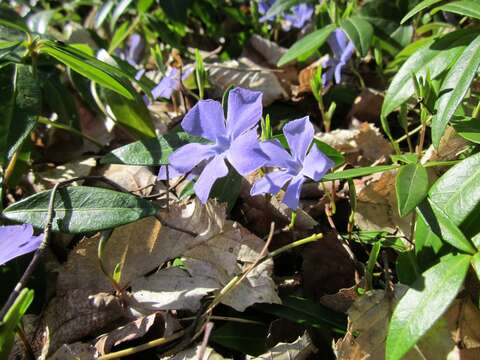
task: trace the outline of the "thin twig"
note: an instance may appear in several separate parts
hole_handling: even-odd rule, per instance
[[[213,322],[209,322],[205,324],[204,329],[204,335],[197,358],[197,360],[203,360],[208,343],[211,333],[212,330],[214,326]]]

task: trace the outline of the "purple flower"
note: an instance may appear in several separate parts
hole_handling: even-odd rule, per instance
[[[300,29],[312,18],[314,11],[314,7],[310,4],[297,4],[292,9],[292,13],[288,13],[284,15],[285,22],[281,25],[285,31],[289,31],[291,27],[295,28]]]
[[[42,234],[38,236],[33,235],[33,227],[29,224],[25,224],[21,225],[4,226],[0,227],[0,266],[17,257],[31,252],[37,250],[41,243],[43,238]]]
[[[151,91],[153,99],[164,98],[170,99],[175,91],[177,91],[181,89],[180,72],[175,68],[169,68],[164,76],[161,80]],[[181,78],[182,82],[186,80],[191,74],[195,69],[192,67],[186,67],[183,72]],[[145,95],[144,100],[147,105],[150,103],[148,98]]]
[[[268,157],[260,149],[257,132],[257,124],[262,115],[262,93],[240,88],[236,88],[230,91],[228,98],[228,115],[225,121],[222,105],[218,102],[210,100],[201,100],[187,113],[181,124],[182,128],[188,133],[210,140],[211,144],[190,143],[183,146],[169,156],[170,165],[179,173],[188,173],[198,165],[204,166],[194,186],[194,191],[202,203],[206,203],[212,187],[217,179],[225,177],[229,172],[225,159],[229,162],[237,172],[244,176],[263,166]]]
[[[329,56],[327,60],[322,65],[323,68],[328,68],[322,76],[324,86],[335,78],[335,83],[338,84],[341,82],[341,73],[343,68],[351,58],[355,49],[352,41],[349,41],[342,29],[336,28],[327,41],[333,53],[333,56]]]
[[[312,4],[301,3],[296,5],[291,8],[289,12],[285,12],[280,15],[283,19],[282,27],[284,31],[289,31],[292,27],[300,29],[312,18],[314,12],[314,8]],[[275,16],[266,16],[266,14],[270,8],[275,2],[277,0],[260,0],[258,4],[258,11],[260,15],[264,15],[258,20],[261,22],[265,22],[274,20]]]
[[[269,158],[265,165],[280,168],[279,170],[269,173],[255,183],[250,191],[252,196],[268,193],[275,194],[289,181],[283,201],[290,209],[295,210],[298,208],[301,188],[307,176],[315,181],[319,181],[334,165],[333,161],[320,151],[314,143],[308,153],[308,150],[313,141],[314,131],[313,127],[307,116],[290,122],[283,127],[283,132],[288,143],[291,153],[287,152],[282,146],[278,140],[264,142],[260,144],[261,149]]]
[[[124,55],[125,59],[130,65],[135,66],[139,64],[142,59],[142,54],[146,45],[142,36],[134,32],[127,41],[127,45],[126,50]]]

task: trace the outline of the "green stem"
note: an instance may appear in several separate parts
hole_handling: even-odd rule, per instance
[[[38,118],[38,122],[45,125],[49,125],[55,128],[57,128],[71,133],[80,137],[84,138],[97,146],[97,147],[102,148],[105,146],[93,138],[85,134],[84,134],[80,131],[67,125],[52,121],[45,118]]]

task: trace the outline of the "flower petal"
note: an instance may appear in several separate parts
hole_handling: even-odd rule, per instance
[[[33,227],[29,224],[25,224],[21,225],[16,225],[0,227],[0,266],[17,257],[31,252],[37,250],[41,243],[43,238],[43,235],[35,236],[33,234]]]
[[[253,91],[237,87],[229,92],[228,101],[227,130],[227,132],[233,139],[256,125],[261,118],[262,114],[262,93],[257,91]]]
[[[182,172],[177,170],[172,166],[168,165],[165,165],[160,167],[157,177],[157,180],[166,180],[173,179],[180,176],[186,174]],[[168,177],[167,174],[167,166],[168,168]]]
[[[314,143],[312,147],[304,161],[303,172],[304,175],[307,176],[315,181],[319,181],[335,164],[334,162],[321,151],[318,148]]]
[[[178,172],[182,173],[186,173],[190,171],[197,165],[202,161],[217,155],[214,149],[214,145],[193,143],[189,143],[181,147],[174,152],[169,156],[169,162],[171,166],[175,168]]]
[[[142,53],[145,47],[145,43],[141,35],[134,33],[129,38],[127,44],[127,49],[126,60],[133,66],[139,63],[142,57]]]
[[[348,39],[342,29],[338,28],[336,28],[329,37],[327,41],[333,53],[334,57],[335,58],[339,59],[347,44]]]
[[[172,67],[167,73],[155,87],[151,90],[152,96],[155,100],[160,97],[170,99],[174,91],[179,89],[180,85],[180,82],[178,78],[178,70]]]
[[[262,178],[254,183],[251,190],[250,195],[254,196],[268,193],[270,194],[274,194],[278,193],[283,186],[294,176],[286,171],[276,171],[267,174]]]
[[[272,166],[282,168],[290,171],[294,171],[295,167],[295,161],[285,148],[281,144],[278,140],[268,140],[260,143],[260,148],[268,158],[267,162],[264,164],[267,166]]]
[[[283,201],[290,209],[295,210],[298,208],[300,197],[301,188],[306,178],[301,174],[299,174],[293,178],[287,187],[283,200]]]
[[[306,155],[308,149],[313,140],[314,132],[313,126],[309,120],[308,115],[306,117],[292,121],[288,123],[284,126],[283,130],[291,151],[292,155],[295,159],[299,161],[303,161]]]
[[[211,100],[201,100],[186,114],[181,124],[182,128],[189,134],[199,136],[214,141],[218,138],[226,134],[224,115],[222,106],[219,102]]]
[[[269,158],[262,150],[260,146],[256,127],[239,136],[233,141],[227,153],[227,159],[236,170],[243,176],[245,176],[263,166]]]
[[[194,190],[197,196],[204,205],[208,200],[210,192],[216,180],[225,176],[228,174],[228,168],[225,162],[223,155],[219,155],[214,157],[205,167],[197,181],[194,186]]]

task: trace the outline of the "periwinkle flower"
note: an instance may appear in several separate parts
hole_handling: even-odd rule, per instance
[[[22,255],[32,252],[38,249],[42,242],[43,236],[41,235],[37,236],[33,235],[33,227],[30,224],[3,226],[0,227],[0,266],[11,260]]]
[[[187,173],[199,165],[204,166],[194,186],[194,191],[202,203],[206,203],[212,187],[217,179],[224,177],[228,174],[227,160],[239,174],[244,176],[263,166],[267,158],[260,148],[258,140],[257,124],[262,115],[262,93],[240,88],[236,88],[230,91],[228,98],[228,112],[226,121],[221,103],[211,100],[201,100],[186,114],[181,124],[182,128],[189,134],[202,137],[213,142],[210,144],[190,143],[183,146],[169,156],[169,163],[177,173]]]
[[[271,172],[266,175],[255,183],[250,191],[252,196],[268,193],[273,194],[278,193],[288,182],[283,201],[290,209],[294,210],[298,209],[301,188],[306,179],[309,178],[315,181],[319,181],[334,165],[333,161],[320,151],[313,141],[314,133],[313,127],[307,116],[290,122],[284,126],[283,132],[290,148],[290,153],[285,150],[278,140],[262,142],[260,146],[263,151],[269,158],[265,165],[279,168],[279,170]]]
[[[155,100],[160,97],[170,99],[174,91],[180,90],[181,86],[181,81],[185,81],[192,73],[194,70],[192,66],[185,68],[180,78],[180,71],[175,68],[169,68],[164,76],[158,84],[152,90],[152,95]]]
[[[338,28],[332,32],[327,41],[333,53],[333,56],[329,56],[327,60],[322,65],[323,68],[327,68],[327,70],[323,73],[322,78],[324,86],[331,82],[334,78],[336,84],[341,83],[341,74],[343,68],[351,58],[355,49],[353,42],[349,41],[342,29]]]
[[[307,22],[311,19],[314,12],[314,7],[310,4],[301,3],[294,6],[287,12],[285,12],[280,15],[283,19],[282,26],[283,30],[288,31],[293,27],[299,29],[303,28],[306,22]],[[258,11],[260,15],[264,15],[258,20],[261,22],[265,22],[274,20],[275,16],[265,16],[270,8],[275,2],[277,0],[260,0],[258,4]]]
[[[135,66],[139,64],[142,59],[142,55],[145,47],[145,42],[142,36],[136,33],[134,33],[128,38],[127,43],[126,50],[124,53],[124,58],[130,65]]]
[[[314,11],[314,7],[310,4],[298,4],[291,8],[292,13],[288,13],[284,15],[284,22],[281,27],[286,31],[289,31],[291,27],[295,28],[300,29],[312,18]]]

